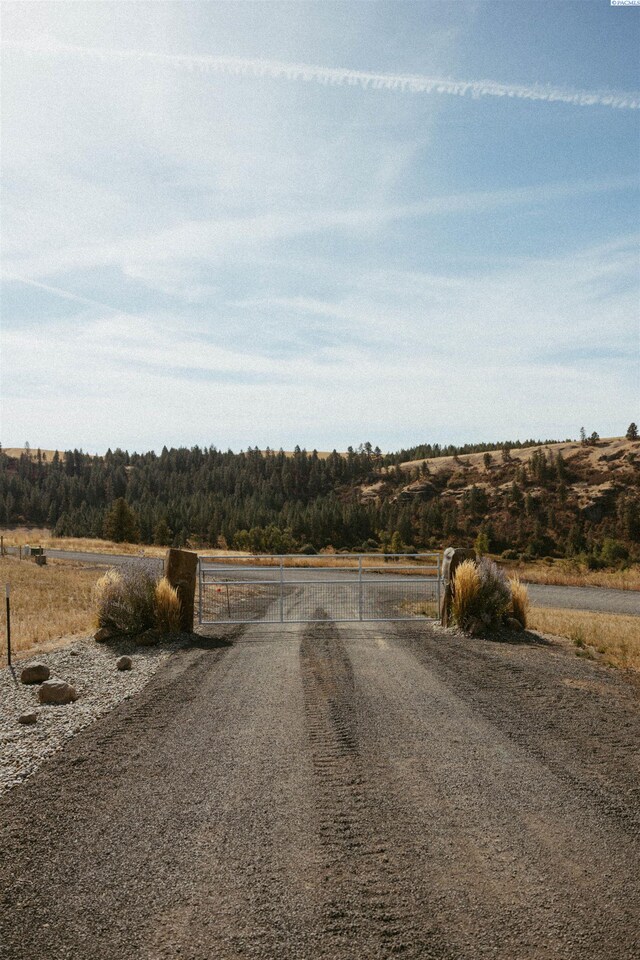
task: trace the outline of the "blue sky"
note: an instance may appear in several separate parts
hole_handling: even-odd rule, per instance
[[[640,143],[640,7],[609,7],[607,0],[479,2],[446,0],[410,3],[2,3],[2,443],[6,446],[160,449],[164,444],[339,449],[368,439],[387,450],[422,442],[577,436],[581,425],[610,437],[640,418],[638,202]]]

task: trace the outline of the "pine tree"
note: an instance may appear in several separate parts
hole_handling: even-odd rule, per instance
[[[105,538],[117,542],[138,543],[140,535],[138,519],[135,513],[129,506],[123,497],[119,497],[112,505],[104,518],[103,531]]]

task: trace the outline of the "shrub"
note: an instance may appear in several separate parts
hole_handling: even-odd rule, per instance
[[[511,600],[511,591],[509,583],[505,575],[494,562],[486,558],[482,558],[477,565],[471,560],[464,561],[456,570],[454,577],[454,588],[452,604],[452,612],[454,620],[462,629],[474,632],[480,627],[491,628],[499,623],[510,608]]]
[[[529,600],[527,587],[520,581],[518,577],[514,577],[509,580],[511,591],[511,600],[510,611],[513,618],[519,621],[524,629],[527,627],[529,608]]]
[[[111,569],[96,583],[95,594],[97,609],[97,622],[99,627],[106,627],[123,634],[135,634],[153,626],[155,619],[155,597],[156,577],[147,565],[140,563],[125,564],[119,569]]]
[[[511,591],[508,579],[503,571],[492,561],[484,557],[478,562],[478,571],[480,582],[480,620],[487,627],[493,626],[500,622],[511,605]]]
[[[506,560],[517,560],[521,557],[518,551],[513,549],[507,549],[502,552],[501,557]]]
[[[156,584],[154,593],[155,627],[163,633],[176,633],[180,631],[181,602],[178,596],[177,589],[170,584],[166,577],[162,577]]]
[[[612,538],[605,538],[602,545],[600,555],[604,563],[608,566],[613,566],[622,562],[623,563],[629,559],[629,551],[624,544]]]
[[[305,543],[299,548],[299,553],[303,555],[313,555],[317,554],[317,550],[313,545],[309,543]]]

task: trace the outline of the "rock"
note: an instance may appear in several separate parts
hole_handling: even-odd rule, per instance
[[[116,666],[119,671],[126,671],[132,669],[132,661],[131,657],[125,655],[118,658],[116,662]]]
[[[514,631],[521,632],[525,629],[524,628],[521,622],[517,619],[513,617],[509,617],[506,621],[506,627]]]
[[[94,634],[94,638],[96,642],[101,643],[105,642],[114,637],[115,635],[114,631],[108,627],[102,627]]]
[[[21,714],[18,718],[18,723],[25,725],[31,725],[36,724],[37,720],[37,714],[34,710],[33,712],[28,712]]]
[[[38,692],[39,701],[44,704],[64,705],[74,701],[78,698],[75,688],[62,679],[53,678],[43,683]]]
[[[37,662],[23,668],[20,679],[23,684],[40,684],[49,679],[50,675],[50,670],[48,666],[41,662]]]
[[[139,646],[149,646],[158,644],[162,636],[160,632],[152,628],[137,635],[132,638],[135,644]]]

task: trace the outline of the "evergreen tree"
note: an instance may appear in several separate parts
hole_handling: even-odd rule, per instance
[[[139,542],[139,524],[137,516],[123,497],[119,497],[112,505],[105,516],[103,524],[103,532],[106,539],[116,542],[124,542],[135,543]]]

